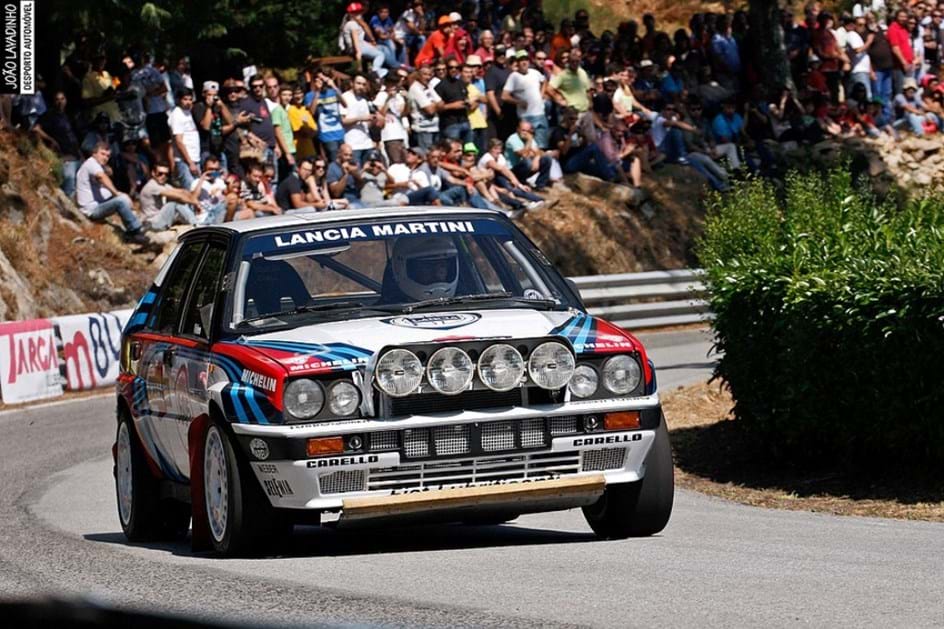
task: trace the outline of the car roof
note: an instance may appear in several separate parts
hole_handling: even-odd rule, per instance
[[[334,222],[355,219],[382,219],[400,217],[412,217],[428,215],[437,215],[441,216],[479,214],[486,216],[505,216],[501,212],[471,208],[432,206],[398,206],[389,208],[374,208],[322,211],[297,211],[293,213],[224,223],[211,226],[215,230],[220,230],[241,234],[287,227],[298,227],[327,222]],[[187,234],[202,232],[199,228],[191,231]]]

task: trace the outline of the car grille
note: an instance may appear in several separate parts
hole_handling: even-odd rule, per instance
[[[566,453],[536,453],[511,456],[486,457],[463,459],[445,462],[424,462],[370,470],[367,483],[368,490],[396,490],[437,488],[441,486],[447,486],[505,481],[516,481],[553,478],[558,476],[575,474],[580,471],[580,452]]]
[[[626,452],[626,448],[606,448],[597,450],[588,450],[583,453],[582,471],[601,471],[621,468],[625,465]]]
[[[380,431],[369,435],[369,447],[371,452],[393,451],[398,450],[408,459],[415,459],[543,448],[548,448],[552,437],[576,433],[578,422],[575,416],[551,418],[538,418],[522,420],[509,420],[435,427],[431,429],[411,429],[400,431]]]
[[[338,471],[323,475],[319,479],[321,495],[351,492],[359,492],[364,491],[366,471],[362,470],[351,470],[349,471]]]
[[[446,395],[435,393],[413,395],[403,398],[395,398],[391,400],[391,411],[394,416],[422,415],[431,413],[464,410],[476,410],[516,406],[521,406],[522,398],[520,389],[515,389],[507,392],[494,392],[489,390],[479,391],[469,391],[454,395]]]

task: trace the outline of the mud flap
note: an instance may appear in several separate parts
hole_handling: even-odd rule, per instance
[[[191,519],[192,525],[191,538],[192,550],[196,552],[212,550],[204,490],[204,443],[208,428],[211,422],[208,415],[204,414],[192,419],[188,432],[188,437],[190,468]]]

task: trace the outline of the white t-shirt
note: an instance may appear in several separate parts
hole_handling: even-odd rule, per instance
[[[487,168],[488,164],[494,161],[500,166],[504,166],[507,167],[508,163],[504,155],[500,153],[497,159],[489,152],[485,152],[478,161],[477,166],[478,168],[483,169]]]
[[[852,66],[851,72],[856,73],[868,73],[872,70],[870,60],[867,49],[859,53],[855,53],[854,50],[864,46],[864,41],[857,31],[848,31],[846,38],[847,45],[849,49],[848,52]]]
[[[385,142],[390,141],[398,140],[407,141],[407,133],[401,120],[406,106],[406,102],[403,96],[398,93],[390,100],[385,117],[385,125],[381,131],[381,140]],[[380,90],[374,100],[374,105],[379,109],[383,107],[387,103],[389,96],[386,90]]]
[[[369,130],[369,122],[362,121],[350,125],[344,124],[345,133],[344,142],[350,145],[353,150],[365,150],[374,148],[374,144],[370,137]],[[365,117],[370,115],[367,98],[357,97],[352,90],[342,93],[342,104],[340,109],[342,118],[349,117]]]
[[[509,93],[512,97],[525,102],[525,107],[518,106],[517,111],[518,116],[539,116],[545,114],[544,102],[542,94],[542,86],[546,76],[530,67],[526,75],[516,71],[511,73],[505,83],[502,93]]]
[[[189,157],[192,162],[199,164],[200,160],[200,142],[199,135],[196,124],[192,116],[191,111],[186,111],[178,106],[174,108],[170,115],[168,121],[172,136],[182,135],[183,144]],[[175,155],[181,159],[185,158],[180,155],[175,142]]]
[[[99,182],[96,176],[104,171],[102,165],[90,156],[79,169],[76,176],[76,196],[78,204],[84,213],[88,213],[95,209],[99,204],[111,198],[113,194]]]
[[[415,81],[409,89],[408,96],[410,103],[412,130],[416,132],[439,133],[439,120],[438,113],[428,117],[421,109],[442,100],[438,93],[433,89],[432,82],[427,86],[422,85],[419,81]]]

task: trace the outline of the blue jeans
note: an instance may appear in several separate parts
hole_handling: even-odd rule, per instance
[[[458,206],[465,205],[468,201],[468,195],[466,189],[461,186],[453,186],[449,188],[441,190],[439,193],[440,200],[443,205],[450,206]]]
[[[117,212],[119,215],[127,232],[131,233],[138,232],[142,226],[140,221],[133,211],[131,201],[127,195],[123,193],[99,204],[94,208],[89,210],[83,209],[83,213],[92,220],[102,220]]]
[[[418,34],[408,34],[404,37],[404,50],[407,51],[410,58],[414,57],[424,45],[426,40],[425,36]]]
[[[327,163],[335,162],[341,144],[341,141],[333,141],[321,140],[321,144],[325,151]]]
[[[673,127],[667,130],[666,135],[658,149],[665,154],[667,163],[677,163],[681,159],[685,157],[686,153],[683,134],[678,128]]]
[[[427,186],[414,191],[408,191],[406,195],[411,205],[432,205],[440,196],[438,192],[432,186]]]
[[[381,49],[366,41],[362,40],[359,44],[362,57],[370,61],[373,71],[381,78],[386,77],[387,71],[384,67],[387,60],[385,54]]]
[[[180,223],[190,225],[196,224],[197,220],[191,207],[187,204],[172,201],[167,203],[160,209],[159,213],[148,221],[151,229],[157,231],[165,230],[175,223]],[[179,215],[180,220],[177,219]]]
[[[434,132],[417,132],[419,131],[413,133],[414,139],[414,146],[428,150],[434,146],[439,141],[439,134]]]
[[[467,120],[463,122],[451,124],[445,127],[442,134],[447,138],[459,140],[464,144],[473,141],[473,136],[470,124]]]
[[[508,178],[496,172],[494,181],[496,185],[507,190],[518,198],[533,202],[544,200],[537,195],[514,186]]]
[[[387,67],[396,67],[405,63],[405,50],[398,56],[396,43],[392,39],[378,40],[378,46],[384,54]]]
[[[375,149],[359,149],[357,150],[353,150],[353,159],[359,163],[362,167],[364,164],[364,160],[367,154]]]
[[[561,164],[563,172],[569,174],[577,172],[581,172],[609,181],[616,180],[617,174],[615,167],[607,161],[606,157],[600,148],[595,144],[588,144],[575,152]]]
[[[539,115],[535,116],[523,116],[519,119],[531,123],[533,128],[535,143],[542,149],[548,149],[549,133],[549,127],[548,118],[544,115]]]
[[[175,158],[175,171],[177,180],[180,187],[186,190],[190,190],[196,178],[191,172],[186,162],[178,158]]]
[[[538,189],[546,188],[550,183],[550,170],[552,163],[550,156],[544,155],[539,160],[538,176],[534,187]],[[519,160],[512,169],[516,177],[523,182],[528,178],[534,175],[535,171],[531,170],[531,158]]]
[[[76,186],[76,179],[77,171],[82,163],[78,160],[64,160],[62,163],[62,171],[63,181],[61,185],[61,188],[64,193],[71,198],[75,194]]]
[[[872,94],[881,99],[883,104],[882,109],[886,117],[891,118],[891,107],[893,92],[892,70],[875,70],[876,77],[872,84]]]

